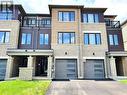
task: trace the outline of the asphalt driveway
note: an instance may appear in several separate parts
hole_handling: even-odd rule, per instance
[[[102,81],[86,80],[75,80],[71,81],[53,81],[46,95],[127,95],[127,85],[119,83],[120,82],[112,81]]]

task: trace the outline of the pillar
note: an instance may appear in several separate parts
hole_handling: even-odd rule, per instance
[[[111,74],[111,78],[115,79],[117,77],[116,66],[115,59],[112,55],[110,59],[109,58],[110,62],[110,66]]]
[[[22,80],[32,80],[33,76],[33,57],[31,56],[28,57],[27,67],[20,67],[19,70],[19,79]]]
[[[127,76],[127,57],[122,57],[122,62],[123,68],[124,76]]]
[[[49,56],[48,59],[48,78],[51,79],[52,77],[52,60],[53,62],[52,56]]]
[[[30,66],[30,68],[33,67],[33,57],[31,56],[28,57],[27,67],[29,68]]]
[[[9,80],[9,78],[11,78],[13,68],[14,58],[10,56],[9,57],[7,61],[7,65],[6,70],[5,80]]]

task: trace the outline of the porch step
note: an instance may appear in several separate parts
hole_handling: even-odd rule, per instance
[[[51,80],[49,78],[45,77],[33,77],[33,80]]]
[[[117,80],[127,80],[127,76],[118,76],[114,79]]]

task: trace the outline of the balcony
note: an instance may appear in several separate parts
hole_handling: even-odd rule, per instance
[[[4,12],[6,13],[1,13],[0,11],[0,20],[12,20],[13,18],[13,13],[9,12],[11,13]]]
[[[107,27],[112,28],[120,28],[120,21],[105,21]]]
[[[40,20],[34,19],[23,19],[22,22],[22,27],[34,27],[47,28],[51,28],[51,19],[44,19]]]

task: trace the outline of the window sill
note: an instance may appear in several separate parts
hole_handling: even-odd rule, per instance
[[[99,45],[93,44],[89,44],[91,45],[83,45],[86,46],[101,46],[103,44],[97,44]]]
[[[120,46],[118,45],[109,45],[112,46]]]
[[[56,44],[59,45],[77,45],[75,44]]]
[[[60,23],[73,23],[77,21],[75,21],[57,21]]]
[[[0,43],[0,45],[9,45],[11,43]]]

